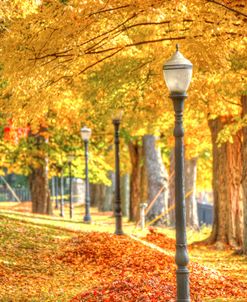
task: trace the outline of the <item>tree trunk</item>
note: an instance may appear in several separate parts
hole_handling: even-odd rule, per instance
[[[243,162],[243,173],[242,177],[243,195],[243,251],[246,255],[247,253],[247,126],[243,127],[243,146],[242,150]],[[247,95],[243,95],[241,98],[242,110],[242,115],[243,119],[246,116],[247,112]]]
[[[240,245],[242,244],[242,232],[241,228],[242,214],[242,193],[241,178],[242,174],[241,145],[241,132],[237,133],[233,138],[233,143],[228,142],[224,143],[219,147],[217,145],[217,137],[219,133],[227,123],[231,122],[231,118],[218,118],[214,120],[209,120],[209,125],[212,137],[213,153],[213,182],[214,204],[214,220],[212,232],[208,242],[217,244],[220,249],[225,244],[229,244],[233,246]]]
[[[143,159],[142,147],[139,141],[137,140],[135,141],[131,141],[128,146],[129,147],[129,151],[132,167],[130,185],[130,205],[129,212],[130,210],[129,217],[130,221],[138,221],[140,216],[140,203],[142,202],[141,198],[141,194],[142,172],[142,157]]]
[[[50,198],[49,184],[48,175],[48,160],[44,152],[45,146],[47,142],[44,136],[40,134],[33,135],[31,132],[29,136],[36,148],[33,152],[35,152],[32,155],[35,162],[35,167],[31,167],[31,172],[29,176],[29,181],[32,203],[32,212],[34,213],[47,214],[52,215],[52,204]],[[47,129],[41,128],[40,133],[47,131]]]
[[[47,214],[52,214],[52,210],[49,191],[48,178],[46,165],[44,164],[38,168],[32,169],[32,171],[29,177],[30,188],[32,203],[32,212],[34,213]]]
[[[73,178],[72,187],[72,202],[75,203],[84,203],[85,199],[85,185],[83,180],[78,178]]]
[[[110,171],[108,174],[108,178],[111,180],[111,184],[110,186],[106,186],[105,191],[104,205],[102,209],[103,212],[109,211],[113,211],[114,196],[115,180],[115,176],[114,172]]]
[[[90,203],[92,207],[96,207],[97,205],[96,190],[96,188],[97,184],[94,184],[90,183],[90,202],[92,203]]]
[[[98,211],[103,212],[105,211],[105,202],[106,186],[103,184],[95,184],[95,200],[98,207]]]
[[[141,202],[147,204],[148,202],[148,182],[147,169],[145,164],[142,164],[141,171]],[[142,152],[143,162],[144,160],[144,148],[142,148]]]
[[[129,174],[125,174],[121,176],[121,187],[120,185],[121,193],[121,201],[122,211],[122,215],[125,216],[129,217],[129,209],[130,191],[130,179]]]
[[[198,215],[197,208],[196,193],[196,189],[197,167],[197,158],[193,158],[191,159],[186,159],[185,162],[185,192],[186,214],[186,225],[193,228],[198,230],[199,228]]]
[[[243,197],[242,176],[242,166],[243,168],[242,159],[242,131],[239,131],[233,138],[233,143],[227,143],[227,156],[229,164],[228,167],[228,173],[229,177],[228,188],[229,200],[230,204],[229,211],[229,244],[233,246],[243,246]]]
[[[164,190],[160,194],[150,209],[146,216],[147,220],[152,220],[163,212],[167,212],[168,206],[168,176],[162,160],[160,148],[156,146],[156,140],[155,136],[151,135],[146,135],[143,137],[144,159],[145,165],[147,173],[148,187],[148,204],[150,204],[153,200],[159,191],[164,187]]]
[[[174,148],[173,148],[170,155],[170,159],[169,178],[169,186],[168,205],[168,221],[169,225],[175,227],[175,155]]]

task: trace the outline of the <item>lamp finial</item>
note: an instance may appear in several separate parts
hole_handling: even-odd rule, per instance
[[[179,44],[176,44],[176,51],[179,51]]]

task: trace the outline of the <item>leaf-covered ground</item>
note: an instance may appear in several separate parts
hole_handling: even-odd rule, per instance
[[[247,285],[247,256],[235,255],[234,251],[227,247],[225,251],[220,251],[216,250],[214,246],[207,246],[200,244],[194,244],[188,246],[189,253],[191,261],[197,262],[212,269],[216,270],[226,276],[230,276],[243,282]],[[175,252],[175,240],[151,228],[148,234],[142,239],[166,250]],[[247,296],[245,300],[247,301]]]
[[[28,301],[32,302],[55,301],[59,302],[67,301],[82,289],[84,280],[89,284],[94,283],[90,276],[84,275],[82,279],[81,273],[72,267],[63,264],[56,260],[55,256],[59,251],[61,242],[73,234],[63,231],[16,221],[8,218],[0,217],[0,302],[23,302]]]
[[[105,233],[91,233],[89,234],[83,234],[67,243],[63,253],[60,258],[64,263],[68,263],[83,268],[87,262],[91,263],[95,263],[98,268],[94,273],[102,282],[101,286],[98,286],[92,290],[83,293],[75,298],[71,301],[76,302],[119,301],[133,302],[138,301],[171,301],[175,295],[175,271],[174,258],[159,251],[154,250],[126,236],[119,237]],[[229,277],[196,263],[190,263],[191,277],[191,296],[194,301],[203,301],[206,297],[215,298],[219,297],[226,298],[240,298],[244,299],[247,295],[247,285],[233,278]]]
[[[41,224],[42,217],[29,216],[21,221],[17,213],[0,212],[0,302],[70,302],[87,301],[104,302],[115,302],[120,301],[139,302],[173,301],[175,290],[175,273],[173,240],[163,235],[158,235],[152,240],[152,234],[145,238],[147,245],[152,242],[163,247],[160,251],[145,245],[127,236],[117,236],[104,232],[82,232],[84,227],[87,231],[88,225],[78,224],[82,227],[74,233],[72,224],[61,219],[60,226],[53,224],[55,220],[57,224],[59,219],[43,217],[45,225]],[[192,261],[190,265],[191,275],[191,290],[193,301],[247,301],[247,287],[245,283],[241,282],[242,276],[235,274],[230,274],[231,265],[226,270],[230,258],[223,259],[227,255],[223,252],[209,251],[206,247],[203,253],[209,258],[215,253],[207,264],[211,264],[211,268],[204,267],[203,263],[202,246],[190,251]],[[231,256],[231,261],[242,261],[242,265],[238,265],[238,271],[247,268],[247,259],[239,256]],[[215,267],[220,270],[210,269]]]

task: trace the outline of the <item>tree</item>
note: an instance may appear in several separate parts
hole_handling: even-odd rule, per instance
[[[88,71],[97,70],[103,63],[121,55],[127,58],[135,58],[142,57],[142,53],[146,53],[146,62],[142,62],[141,69],[149,60],[149,45],[152,44],[154,50],[158,50],[153,64],[161,67],[161,62],[167,54],[172,41],[186,41],[185,52],[189,53],[194,62],[202,69],[214,69],[226,62],[225,57],[221,54],[229,52],[229,37],[234,38],[237,46],[245,34],[245,4],[243,0],[240,7],[242,11],[238,9],[239,1],[235,1],[222,5],[214,1],[199,0],[162,2],[158,1],[130,1],[120,2],[116,0],[106,4],[99,1],[88,1],[86,6],[80,2],[71,0],[66,5],[58,1],[43,1],[36,14],[31,14],[24,19],[16,20],[12,23],[10,31],[6,32],[4,40],[3,59],[5,63],[4,71],[9,83],[8,87],[5,92],[12,95],[11,104],[4,104],[5,110],[14,114],[21,113],[22,121],[27,122],[31,116],[36,116],[38,121],[47,111],[47,106],[52,106],[55,97],[65,95],[67,86],[74,91],[81,89],[88,75]],[[158,87],[161,87],[161,79],[159,79]],[[224,13],[224,19],[220,18]],[[35,106],[39,101],[39,107]],[[33,124],[36,119],[32,119]]]
[[[48,178],[48,160],[47,155],[43,152],[45,152],[45,145],[47,144],[47,140],[45,138],[44,134],[46,130],[41,128],[41,131],[35,135],[31,134],[32,144],[36,147],[33,156],[34,161],[35,159],[35,164],[30,167],[31,172],[29,176],[29,181],[31,194],[32,204],[32,213],[48,214],[52,214],[52,208],[49,189]]]
[[[247,129],[246,124],[243,128],[243,145],[242,150],[243,166],[242,184],[243,188],[243,250],[246,255],[247,253],[247,159],[246,161],[247,155]],[[242,109],[243,107],[242,116],[243,118],[246,123],[247,105],[247,97],[246,95],[242,95],[241,99]]]
[[[139,211],[140,213],[139,207],[141,202],[143,202],[142,197],[142,188],[143,166],[143,154],[142,145],[140,140],[136,139],[135,141],[130,141],[128,147],[129,145],[130,160],[131,158],[132,168],[130,182],[130,221],[138,221],[139,219]]]
[[[209,126],[212,134],[213,156],[213,181],[214,203],[214,220],[212,233],[207,242],[216,243],[220,249],[225,244],[229,244],[233,246],[241,246],[243,241],[242,206],[242,188],[241,184],[242,166],[241,147],[242,149],[241,133],[237,133],[233,138],[233,143],[226,142],[218,146],[217,141],[218,135],[225,125],[231,121],[231,117],[225,117],[219,118],[219,117],[213,120],[209,120]]]
[[[191,159],[185,159],[184,169],[185,171],[185,195],[186,217],[186,225],[195,229],[199,229],[199,225],[197,208],[196,191],[197,166],[197,158],[195,157]]]
[[[144,135],[143,139],[144,159],[145,166],[147,175],[148,191],[148,204],[150,204],[158,193],[163,189],[162,191],[149,211],[147,215],[147,220],[152,220],[163,213],[163,212],[167,212],[168,206],[168,175],[163,163],[161,155],[161,151],[159,147],[156,142],[156,137],[152,135]]]

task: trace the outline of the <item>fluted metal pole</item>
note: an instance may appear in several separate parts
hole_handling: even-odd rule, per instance
[[[69,189],[69,197],[70,213],[70,217],[72,220],[73,216],[73,210],[72,195],[72,164],[73,163],[69,162],[69,178],[70,182]]]
[[[58,176],[55,176],[55,209],[58,209],[59,207],[59,201],[58,199],[59,191]]]
[[[185,207],[184,184],[184,153],[183,138],[184,134],[183,123],[183,115],[184,101],[187,96],[184,92],[184,94],[171,94],[170,96],[173,102],[175,114],[175,126],[174,130],[175,144],[175,206],[176,228],[176,254],[175,258],[177,266],[176,276],[177,280],[177,295],[176,302],[190,302],[189,275],[189,271],[187,267],[189,260],[187,248],[186,229],[186,214]]]
[[[115,153],[115,211],[114,209],[115,221],[116,226],[115,233],[117,235],[122,235],[124,234],[122,228],[122,213],[121,206],[120,187],[120,164],[119,145],[119,134],[120,120],[116,119],[113,120],[114,128],[114,133]]]
[[[52,202],[56,202],[55,197],[56,196],[55,189],[55,178],[54,175],[51,179],[51,198]],[[23,199],[24,196],[22,196],[23,201],[24,200],[26,199]]]
[[[60,185],[60,216],[63,217],[64,217],[64,189],[63,184],[64,186],[63,175],[63,171],[62,169],[64,168],[61,168],[61,172]]]
[[[91,222],[90,209],[90,198],[89,185],[88,168],[88,140],[84,140],[85,152],[85,211],[84,222],[90,223]]]

